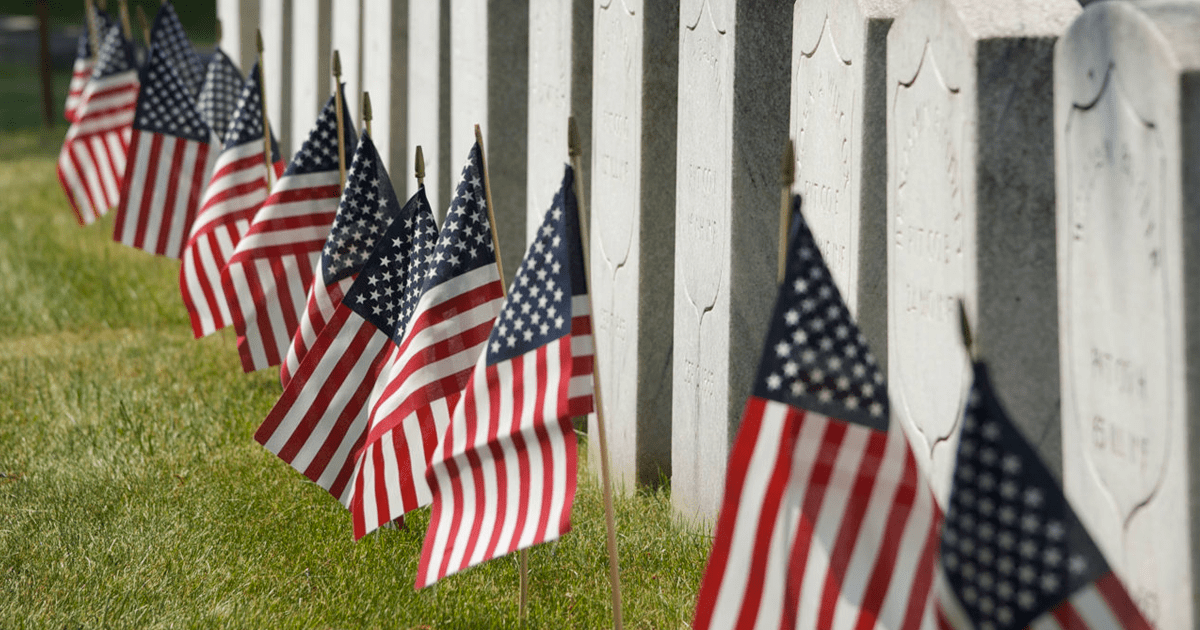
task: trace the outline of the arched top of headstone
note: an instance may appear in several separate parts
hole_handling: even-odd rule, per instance
[[[794,24],[793,47],[802,54],[808,55],[820,45],[832,42],[845,62],[851,63],[862,49],[865,29],[855,22],[876,19],[891,19],[897,16],[911,0],[797,0],[796,7],[802,7],[803,11],[798,10]],[[813,6],[826,8],[824,16],[814,14],[808,9]]]
[[[975,43],[983,40],[1018,37],[1023,38],[1055,38],[1062,35],[1081,9],[1076,0],[1020,0],[998,3],[987,0],[915,0],[897,18],[889,33],[889,76],[902,83],[908,83],[915,78],[930,55],[936,59],[940,74],[948,87],[957,90],[971,74],[970,66],[974,61],[974,55],[962,55],[959,51],[973,49]]]

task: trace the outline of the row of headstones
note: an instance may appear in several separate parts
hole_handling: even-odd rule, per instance
[[[329,49],[340,49],[349,93],[372,92],[376,141],[396,181],[410,182],[412,148],[423,145],[433,207],[443,204],[477,121],[485,131],[503,258],[516,262],[561,178],[568,114],[581,122],[593,220],[594,314],[613,469],[625,489],[669,477],[674,505],[686,519],[712,520],[720,503],[727,454],[755,368],[775,287],[779,157],[787,137],[796,140],[796,189],[828,265],[888,374],[894,413],[943,500],[948,492],[959,423],[970,376],[959,334],[957,300],[963,297],[982,353],[1010,412],[1064,482],[1068,495],[1148,616],[1163,628],[1198,627],[1193,482],[1200,482],[1189,457],[1200,445],[1187,420],[1200,417],[1199,302],[1186,288],[1199,281],[1200,107],[1200,6],[1191,2],[1103,2],[1082,11],[1075,0],[686,0],[682,3],[635,0],[437,0],[217,0],[231,57],[253,63],[253,30],[261,25],[267,48],[268,107],[285,147],[304,134],[329,87]]]

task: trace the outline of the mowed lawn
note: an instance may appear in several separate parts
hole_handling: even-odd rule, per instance
[[[78,227],[56,180],[55,160],[65,127],[50,131],[0,131],[0,627],[64,628],[275,627],[519,627],[516,556],[496,560],[418,592],[412,587],[428,511],[413,512],[407,530],[385,529],[354,543],[348,511],[256,443],[251,436],[280,393],[277,370],[244,375],[229,331],[195,341],[177,290],[178,263],[112,243],[112,215],[90,227]],[[710,540],[674,524],[666,489],[619,499],[617,508],[626,626],[638,628],[687,628]],[[611,623],[602,502],[597,483],[585,471],[573,515],[574,529],[560,541],[531,550],[530,628],[593,628]]]

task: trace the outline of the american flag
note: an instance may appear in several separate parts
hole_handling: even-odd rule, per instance
[[[148,252],[178,259],[199,206],[200,197],[215,164],[217,139],[196,110],[194,97],[188,93],[180,78],[159,48],[152,48],[149,59],[143,70],[126,170],[114,225],[114,240]]]
[[[150,34],[150,47],[159,50],[179,75],[190,96],[194,99],[198,93],[204,80],[206,68],[187,37],[171,2],[163,2],[154,18]]]
[[[365,437],[370,395],[393,344],[388,340],[402,338],[422,290],[438,232],[423,188],[400,210],[391,187],[381,182],[380,191],[388,208],[377,214],[398,217],[381,237],[350,287],[345,301],[338,305],[290,380],[281,397],[254,436],[257,441],[348,506],[355,456]]]
[[[284,388],[319,334],[331,317],[373,249],[375,243],[398,216],[399,203],[393,203],[396,197],[369,134],[363,133],[353,156],[337,213],[314,274],[316,279],[309,288],[306,305],[287,355],[281,366],[281,380]]]
[[[244,80],[239,69],[221,49],[217,48],[209,61],[201,88],[196,99],[196,106],[202,118],[219,140],[223,143],[230,122],[232,118],[244,85]]]
[[[76,111],[82,100],[83,91],[94,70],[94,56],[91,48],[92,43],[87,29],[78,38],[77,51],[73,66],[72,75],[68,88],[68,92],[64,106],[64,115],[68,122],[76,122]],[[98,38],[99,40],[112,24],[108,14],[98,9],[94,9]]]
[[[356,457],[350,506],[356,539],[411,510],[429,503],[431,496],[424,474],[438,439],[450,420],[451,412],[482,350],[496,317],[503,292],[495,256],[485,200],[480,146],[474,145],[442,227],[421,294],[404,337],[392,334],[398,345],[391,353],[369,402],[368,433]]]
[[[267,172],[264,162],[262,105],[260,88],[261,74],[256,63],[245,82],[225,136],[224,148],[217,158],[212,176],[201,199],[200,208],[192,224],[188,241],[183,251],[180,278],[181,295],[190,315],[193,332],[197,339],[232,324],[228,301],[221,283],[221,273],[239,241],[248,229],[252,219],[268,195]],[[272,157],[277,177],[284,167],[272,138]]]
[[[81,226],[92,223],[118,203],[138,93],[139,79],[131,45],[122,35],[119,26],[112,25],[105,35],[92,76],[84,89],[81,103],[76,112],[76,122],[68,129],[57,165],[59,179]]]
[[[568,166],[560,189],[522,263],[481,356],[454,411],[453,420],[439,442],[426,476],[432,491],[431,515],[415,582],[418,588],[493,558],[555,539],[568,531],[577,478],[576,439],[570,417],[592,411],[592,346],[590,317],[572,169]],[[572,379],[585,379],[586,387],[572,391]]]
[[[793,230],[785,278],[780,289],[757,375],[729,460],[724,498],[716,526],[714,543],[698,596],[694,628],[921,628],[933,583],[939,511],[901,429],[889,426],[887,390],[881,372],[845,306],[807,226],[800,219]]]
[[[249,372],[280,364],[287,353],[299,324],[316,263],[324,246],[336,213],[341,192],[338,159],[338,144],[334,97],[330,96],[306,140],[255,216],[247,232],[239,242],[222,275],[222,284],[238,336],[238,348],[244,370]],[[346,148],[356,145],[354,126],[349,112],[345,112],[343,141]]]
[[[1067,502],[1053,477],[1007,416],[994,393],[986,367],[978,362],[974,368],[974,382],[965,412],[946,517],[941,536],[937,586],[937,627],[1000,630],[1028,628],[1073,630],[1104,629],[1151,629]]]

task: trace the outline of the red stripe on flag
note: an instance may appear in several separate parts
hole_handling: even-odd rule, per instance
[[[1095,581],[1095,587],[1109,607],[1112,612],[1120,621],[1123,629],[1128,630],[1153,630],[1151,626],[1141,613],[1118,578],[1113,572],[1109,571]]]
[[[870,431],[867,444],[856,474],[856,479],[841,518],[841,525],[830,556],[819,608],[817,621],[818,627],[832,627],[839,592],[865,516],[869,507],[876,476],[886,448],[886,434],[876,431]],[[798,601],[798,592],[795,600],[790,597],[786,601]]]

